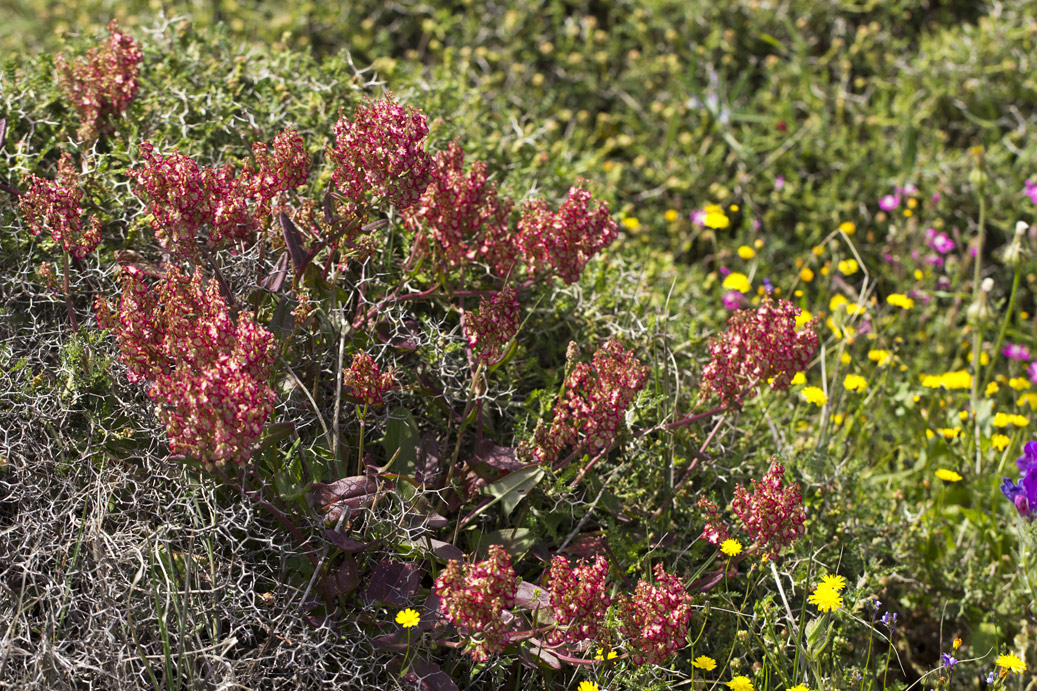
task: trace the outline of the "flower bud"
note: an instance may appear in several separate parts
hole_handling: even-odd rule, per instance
[[[988,277],[983,280],[980,286],[980,291],[975,302],[967,309],[967,321],[971,324],[978,324],[989,320],[992,315],[991,309],[989,305],[989,293],[993,287],[993,279]]]

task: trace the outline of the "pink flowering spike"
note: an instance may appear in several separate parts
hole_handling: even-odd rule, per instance
[[[705,498],[701,498],[698,503],[698,507],[703,513],[706,519],[706,523],[702,533],[702,538],[714,545],[718,545],[728,539],[729,535],[727,527],[724,522],[717,505],[713,502]]]
[[[611,601],[607,593],[606,580],[609,568],[607,558],[598,555],[593,561],[572,568],[565,556],[558,555],[553,558],[548,576],[548,588],[557,623],[561,627],[549,633],[549,643],[556,645],[566,641],[574,643],[597,639]]]
[[[103,300],[97,303],[98,323],[116,334],[120,350],[120,359],[128,366],[130,381],[152,380],[147,394],[156,404],[156,415],[165,426],[172,452],[188,455],[209,467],[229,462],[239,464],[246,463],[272,409],[275,395],[268,383],[274,357],[273,335],[253,322],[247,311],[232,319],[214,278],[205,283],[199,273],[190,278],[173,265],[154,289],[145,284],[143,271],[133,266],[122,266],[123,291],[117,310]]]
[[[562,396],[556,404],[553,423],[549,432],[540,427],[536,436],[533,457],[540,462],[554,462],[562,448],[582,441],[590,454],[610,446],[621,430],[627,408],[644,385],[649,371],[633,354],[626,352],[618,340],[612,339],[595,353],[591,363],[574,363],[566,380]]]
[[[687,633],[691,615],[690,603],[691,599],[678,578],[664,570],[661,564],[656,564],[654,570],[657,586],[642,580],[638,583],[632,598],[621,597],[619,604],[620,629],[627,641],[631,662],[638,666],[646,664],[662,664],[687,643]]]
[[[798,331],[795,322],[800,310],[788,301],[765,297],[757,310],[742,310],[734,313],[729,320],[727,331],[710,341],[711,362],[703,369],[700,398],[716,395],[724,406],[740,406],[743,402],[756,396],[756,388],[770,380],[772,390],[786,391],[795,373],[806,369],[820,344],[811,322]]]
[[[270,148],[264,142],[255,142],[252,146],[255,165],[247,168],[249,195],[257,201],[257,215],[268,217],[274,213],[273,205],[281,194],[298,188],[306,183],[311,165],[311,158],[300,135],[293,129],[286,129],[275,137]]]
[[[806,518],[798,483],[786,487],[784,483],[784,467],[772,459],[770,469],[760,481],[752,481],[751,492],[741,485],[737,485],[731,508],[740,519],[747,532],[759,547],[763,556],[771,559],[805,532],[804,522]]]
[[[111,118],[122,113],[137,94],[139,66],[143,57],[138,42],[130,36],[119,32],[117,22],[113,19],[107,26],[110,35],[106,43],[99,47],[91,48],[84,57],[75,58],[70,64],[64,55],[57,56],[55,63],[58,84],[79,114],[81,123],[77,133],[81,142],[91,143],[101,135],[112,131]]]
[[[490,545],[488,560],[465,566],[452,559],[436,580],[434,588],[445,617],[469,638],[468,652],[476,662],[486,661],[490,654],[502,652],[508,644],[508,634],[502,613],[514,606],[517,587],[517,579],[508,554],[500,545]]]
[[[195,258],[198,254],[197,240],[201,228],[211,217],[205,177],[202,170],[194,160],[177,152],[165,157],[156,154],[152,143],[146,140],[139,145],[139,151],[145,166],[130,171],[130,175],[136,181],[136,194],[149,202],[149,211],[153,217],[152,226],[160,245],[167,250],[188,258]]]
[[[607,203],[601,202],[595,207],[590,193],[578,184],[570,188],[569,196],[556,213],[551,211],[543,199],[531,200],[524,205],[518,227],[518,233],[525,262],[536,274],[556,273],[568,285],[578,280],[586,264],[595,254],[609,246],[617,237],[618,225],[610,216]]]
[[[424,150],[424,141],[428,133],[426,118],[419,110],[396,103],[390,94],[383,99],[357,109],[352,120],[342,115],[334,127],[336,146],[327,150],[327,155],[334,165],[334,179],[339,192],[356,206],[362,206],[366,200],[372,199],[404,210],[418,201],[429,182],[432,170],[432,157]]]
[[[19,207],[34,235],[38,235],[45,229],[49,229],[53,240],[77,259],[81,259],[100,244],[100,220],[93,216],[84,229],[82,221],[81,201],[83,196],[78,182],[79,176],[70,154],[65,152],[59,160],[57,177],[53,182],[30,174],[28,178],[29,189],[19,199]]]
[[[431,180],[419,202],[405,211],[404,216],[408,228],[424,234],[421,241],[423,248],[448,267],[464,266],[474,260],[482,261],[492,266],[501,275],[506,274],[518,260],[519,248],[509,230],[508,218],[512,207],[511,200],[499,197],[496,185],[489,179],[486,163],[474,162],[467,174],[463,172],[464,152],[457,141],[450,143],[448,149],[436,155]]]
[[[247,181],[237,177],[230,165],[215,169],[205,169],[202,176],[204,190],[208,199],[209,221],[211,227],[208,244],[211,248],[222,244],[245,241],[255,232],[256,227],[247,205],[248,192]]]
[[[351,395],[367,405],[383,405],[383,395],[395,386],[394,373],[392,369],[385,373],[381,373],[378,365],[369,354],[362,352],[355,355],[349,369],[343,372],[344,385],[350,390]]]
[[[503,357],[505,348],[518,331],[520,319],[520,309],[515,290],[507,286],[502,292],[489,297],[481,297],[479,310],[468,312],[465,316],[464,332],[470,346],[477,359],[485,365],[493,364]]]

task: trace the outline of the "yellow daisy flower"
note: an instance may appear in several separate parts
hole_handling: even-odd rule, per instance
[[[702,655],[693,660],[692,665],[693,667],[707,671],[711,671],[715,669],[717,665],[716,660],[710,657]]]
[[[995,664],[1008,672],[1019,674],[1026,671],[1027,667],[1026,663],[1016,656],[1012,654],[1005,654],[998,657]]]
[[[935,474],[938,478],[947,482],[958,482],[963,479],[961,475],[954,471],[941,468],[935,471]]]
[[[411,608],[406,609],[402,610],[397,614],[395,621],[404,628],[407,629],[417,626],[420,621],[420,614]]]
[[[730,557],[736,556],[742,552],[743,548],[740,542],[735,539],[726,539],[721,545],[721,552]]]

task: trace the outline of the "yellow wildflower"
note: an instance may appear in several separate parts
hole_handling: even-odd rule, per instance
[[[849,276],[855,274],[859,269],[859,265],[857,261],[851,258],[851,259],[842,260],[838,262],[838,270],[844,275]]]
[[[867,356],[870,361],[876,362],[879,367],[889,363],[892,356],[888,350],[876,349],[874,350],[869,350]]]
[[[577,691],[599,691],[599,688],[597,684],[591,681],[584,680],[580,682],[579,686]]]
[[[998,392],[1000,388],[998,382],[992,381],[987,384],[985,391],[985,395],[989,397],[994,395]]]
[[[692,661],[692,665],[693,667],[707,671],[711,671],[715,669],[717,665],[716,660],[703,654]]]
[[[1018,391],[1028,389],[1030,388],[1030,383],[1027,378],[1021,377],[1015,377],[1010,379],[1008,383],[1011,388]]]
[[[820,406],[824,405],[827,401],[827,396],[821,388],[814,386],[806,387],[801,392],[804,399],[808,402]]]
[[[1009,445],[1010,439],[1007,435],[1001,434],[995,434],[991,436],[991,447],[999,451],[1003,451]]]
[[[799,276],[802,281],[806,283],[810,283],[814,279],[815,275],[813,271],[808,267],[804,267],[800,272]]]
[[[632,217],[627,217],[622,219],[623,225],[628,229],[632,231],[636,231],[641,228],[641,224],[638,218]]]
[[[814,316],[808,311],[804,309],[796,317],[795,322],[795,326],[796,330],[801,329],[809,323]]]
[[[996,661],[995,664],[1008,672],[1013,673],[1020,674],[1028,669],[1026,663],[1016,656],[1012,654],[1005,654],[999,656]]]
[[[756,253],[754,249],[746,245],[742,245],[737,249],[737,253],[740,258],[744,260],[750,260],[755,257]]]
[[[913,308],[914,304],[913,299],[902,294],[894,293],[887,296],[887,303],[892,306],[899,307],[906,310]]]
[[[806,383],[806,378],[805,373],[801,372],[797,372],[791,380],[790,385],[802,385]]]
[[[832,588],[837,592],[841,592],[846,586],[846,579],[840,575],[831,575],[827,574],[821,577],[821,584]]]
[[[676,222],[679,217],[678,211],[674,209],[668,209],[664,215],[666,221],[672,223]]]
[[[852,235],[856,232],[856,227],[854,223],[850,221],[845,221],[839,225],[839,230],[840,230],[847,235]]]
[[[406,609],[402,610],[397,614],[395,621],[405,629],[408,629],[417,626],[420,622],[420,614],[411,608]]]
[[[956,472],[951,470],[940,468],[935,471],[935,474],[938,478],[947,482],[958,482],[962,480],[962,476]]]
[[[852,374],[848,374],[845,378],[843,384],[844,388],[848,391],[863,391],[867,385],[867,381],[863,376]]]
[[[730,557],[736,556],[742,552],[743,548],[740,542],[735,539],[727,539],[722,543],[720,548],[722,553]]]
[[[841,609],[843,605],[842,599],[838,591],[830,585],[822,583],[815,587],[813,592],[808,598],[808,602],[814,605],[822,612],[832,611]]]
[[[750,679],[745,676],[740,675],[734,677],[730,682],[726,682],[726,685],[733,691],[754,691],[754,688]]]
[[[750,291],[751,285],[746,275],[739,272],[732,272],[723,281],[723,288],[727,290],[735,290],[742,293],[746,293]]]
[[[730,221],[722,208],[717,205],[711,204],[704,207],[705,216],[703,221],[706,226],[712,229],[723,229],[729,227]]]

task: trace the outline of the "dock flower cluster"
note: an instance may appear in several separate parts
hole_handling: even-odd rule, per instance
[[[731,507],[761,551],[762,556],[773,557],[805,532],[804,524],[806,517],[798,484],[785,486],[784,479],[785,468],[772,458],[772,466],[760,481],[752,480],[751,490],[741,485],[737,485]]]
[[[600,555],[593,561],[572,567],[566,557],[557,554],[552,560],[548,577],[548,588],[556,619],[561,628],[549,633],[549,642],[556,645],[564,641],[575,642],[597,638],[611,600],[607,592],[606,580],[609,568],[608,560]]]
[[[620,629],[628,641],[631,662],[635,665],[660,664],[671,657],[676,651],[685,646],[691,614],[690,604],[691,598],[677,577],[666,572],[660,564],[655,564],[654,571],[657,586],[644,580],[640,580],[631,599],[621,595],[619,602]]]
[[[610,445],[618,434],[624,421],[626,410],[645,383],[649,369],[640,363],[634,354],[626,351],[618,340],[611,339],[593,355],[592,363],[573,363],[565,382],[565,390],[555,406],[554,419],[549,430],[537,429],[533,457],[540,462],[554,462],[562,448],[582,442],[589,453],[594,453]]]
[[[746,400],[755,397],[757,388],[769,380],[772,390],[787,391],[795,374],[806,369],[820,345],[812,321],[797,329],[796,322],[800,309],[786,300],[774,300],[766,296],[757,309],[736,311],[729,320],[727,331],[710,341],[711,362],[703,370],[700,397],[705,398],[715,394],[723,405],[739,406]]]
[[[435,592],[439,597],[442,610],[447,619],[470,638],[468,652],[476,662],[486,661],[491,653],[502,652],[508,643],[508,635],[502,613],[514,606],[517,587],[517,578],[508,553],[499,545],[490,545],[489,558],[485,561],[463,566],[456,560],[451,560],[435,581]]]
[[[170,265],[164,280],[154,287],[147,286],[142,270],[133,266],[122,267],[123,292],[117,308],[102,300],[96,303],[98,324],[115,332],[130,381],[151,381],[147,394],[156,404],[156,415],[166,428],[172,452],[186,454],[211,467],[229,462],[241,464],[247,461],[273,407],[275,395],[268,383],[274,357],[273,335],[253,321],[248,311],[243,311],[233,320],[215,279],[205,282],[200,273],[189,276]]]

